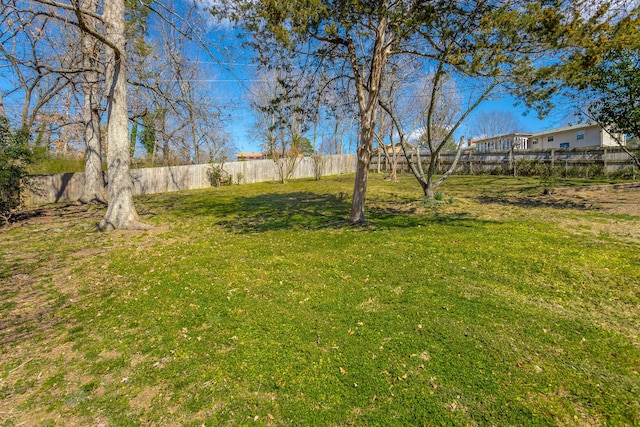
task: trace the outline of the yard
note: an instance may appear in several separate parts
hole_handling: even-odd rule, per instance
[[[33,212],[21,222],[0,230],[0,425],[120,426],[321,425],[640,425],[640,188],[576,190],[585,183],[575,180],[557,183],[567,188],[543,197],[538,178],[455,177],[444,183],[442,202],[425,204],[412,177],[404,175],[397,184],[373,175],[369,185],[368,226],[347,225],[353,176],[275,184],[240,185],[136,198],[138,211],[153,230],[101,233],[94,228],[104,212],[101,208],[55,204]]]

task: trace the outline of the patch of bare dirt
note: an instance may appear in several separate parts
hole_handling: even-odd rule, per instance
[[[586,211],[597,211],[622,215],[640,216],[640,183],[626,184],[602,185],[572,188],[560,188],[554,189],[548,194],[524,195],[516,193],[481,195],[476,199],[482,203],[497,204],[505,206],[512,206],[528,208],[532,207],[581,210]]]
[[[578,234],[586,234],[614,238],[622,242],[636,245],[640,240],[640,183],[630,183],[626,184],[600,185],[572,188],[559,188],[548,194],[525,195],[510,193],[503,195],[484,195],[477,198],[480,203],[501,205],[500,216],[513,214],[514,208],[518,215],[523,215],[521,208],[539,208],[548,209],[543,217],[539,217],[543,211],[536,211],[537,218],[558,224],[568,232]],[[580,215],[573,215],[572,211],[602,213],[603,215],[585,217]]]
[[[552,195],[548,196],[550,199],[560,201],[573,201],[577,203],[581,203],[591,209],[597,209],[616,214],[640,216],[640,183],[628,183],[626,184],[600,185],[575,188],[565,188],[555,189]]]
[[[83,357],[72,349],[72,343],[68,339],[68,331],[74,326],[73,320],[64,315],[65,308],[79,303],[90,295],[86,293],[89,280],[98,284],[107,273],[103,267],[110,251],[133,246],[140,251],[157,243],[157,235],[166,232],[170,227],[158,227],[148,231],[119,230],[107,233],[98,232],[96,226],[105,211],[99,206],[67,204],[46,206],[23,212],[15,217],[12,223],[0,228],[0,368],[4,373],[0,378],[0,425],[62,425],[75,426],[86,425],[86,420],[76,419],[65,411],[50,412],[42,399],[64,399],[72,407],[76,400],[86,399],[82,386],[92,379],[80,369],[60,370],[60,366],[78,366]],[[117,357],[118,353],[104,352],[102,358]],[[107,426],[106,422],[100,421],[98,425]],[[64,371],[60,380],[55,379]]]

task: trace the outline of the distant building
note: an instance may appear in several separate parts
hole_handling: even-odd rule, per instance
[[[593,147],[603,147],[618,146],[617,140],[613,137],[599,125],[594,123],[585,123],[583,124],[563,127],[535,133],[529,138],[529,145],[530,149],[572,148]],[[624,145],[625,139],[624,135],[616,135]]]
[[[514,133],[474,141],[469,145],[479,152],[520,150],[563,149],[568,148],[601,147],[618,146],[618,141],[599,125],[594,123],[581,124],[552,129],[530,134]],[[625,144],[625,136],[620,134],[616,136]]]
[[[240,153],[236,153],[237,162],[238,161],[260,160],[262,160],[266,159],[266,155],[264,153],[254,152],[238,152]]]
[[[475,147],[475,150],[479,152],[499,151],[516,150],[525,150],[530,148],[528,142],[532,134],[512,133],[513,134],[504,135],[478,140],[470,140],[470,146]]]

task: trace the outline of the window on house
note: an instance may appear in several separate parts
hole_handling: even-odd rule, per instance
[[[532,142],[533,146],[534,145],[538,144],[538,139],[533,139]]]
[[[560,148],[568,148],[570,147],[570,143],[569,142],[565,142],[560,144]]]
[[[577,140],[584,140],[585,136],[585,131],[583,130],[579,130],[581,131],[577,131]]]
[[[548,136],[547,141],[549,142],[553,142],[554,140],[554,136],[552,135],[550,136]]]

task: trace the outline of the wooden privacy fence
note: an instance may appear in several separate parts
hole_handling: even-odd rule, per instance
[[[524,162],[536,162],[553,166],[558,166],[568,168],[596,165],[602,166],[606,172],[611,173],[618,172],[626,168],[633,168],[634,164],[631,158],[620,147],[598,147],[594,148],[558,149],[510,151],[477,152],[473,150],[467,150],[463,152],[459,160],[458,168],[471,173],[479,173],[498,169],[511,170]],[[440,170],[446,169],[452,164],[456,153],[448,152],[439,154],[438,165]],[[371,164],[371,168],[375,170],[379,165],[382,170],[389,169],[384,156],[379,157],[373,156]],[[406,159],[403,155],[399,160],[398,169],[404,171],[408,171]],[[429,154],[425,152],[422,156],[422,161],[428,163],[430,159]]]
[[[278,170],[273,160],[253,160],[255,161],[231,162],[220,164],[205,164],[136,169],[131,170],[134,192],[137,195],[206,188],[212,186],[211,175],[215,168],[221,167],[234,182],[247,183],[253,183],[280,180]],[[32,190],[28,190],[25,199],[25,203],[31,206],[59,202],[66,202],[78,200],[82,193],[84,182],[84,172],[32,176]],[[352,154],[321,156],[322,175],[335,175],[353,173],[356,167],[356,156]],[[315,177],[315,160],[309,157],[299,158],[291,179]]]

